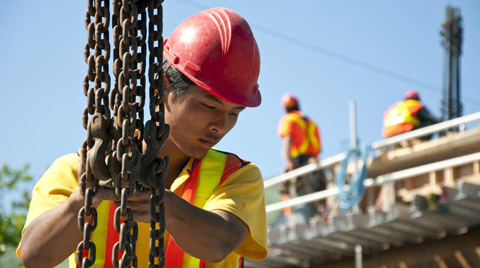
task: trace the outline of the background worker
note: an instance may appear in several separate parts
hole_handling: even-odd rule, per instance
[[[385,138],[391,137],[397,135],[441,122],[441,121],[431,114],[429,110],[421,103],[419,95],[417,91],[411,90],[405,93],[403,101],[394,104],[384,113],[384,123],[383,134]],[[427,140],[431,139],[432,135],[421,137],[422,140]]]
[[[282,140],[282,154],[285,160],[285,173],[292,170],[317,161],[317,157],[321,151],[321,141],[318,126],[310,119],[301,112],[299,102],[293,95],[286,93],[282,99],[282,104],[286,112],[280,120],[278,127],[278,135]],[[289,198],[314,192],[325,189],[325,182],[323,173],[317,172],[299,178],[294,182],[288,182],[283,185],[282,190],[282,199],[284,200]],[[319,208],[318,203],[299,206],[294,207],[297,220],[306,223],[315,213]],[[288,213],[287,209],[284,213]]]
[[[257,45],[248,23],[238,14],[226,8],[213,8],[194,15],[180,24],[165,43],[164,58],[165,121],[170,127],[170,134],[159,156],[169,156],[168,172],[165,179],[166,243],[166,267],[177,267],[238,268],[244,257],[259,260],[266,257],[266,217],[263,190],[263,180],[258,167],[232,154],[211,149],[235,126],[239,115],[246,107],[260,106],[261,98],[257,83],[260,67],[260,59]],[[21,242],[16,252],[26,267],[42,268],[55,266],[74,252],[82,238],[77,222],[78,212],[85,202],[78,189],[78,175],[83,173],[80,158],[77,154],[70,154],[57,159],[35,186]],[[101,188],[92,203],[98,210],[98,225],[91,238],[96,246],[96,267],[111,267],[112,242],[118,234],[113,230],[112,208],[119,199],[112,189]],[[138,267],[148,267],[150,220],[150,201],[148,195],[131,195],[128,202],[138,224],[138,238],[136,248]],[[74,253],[70,260],[70,267],[76,267]]]

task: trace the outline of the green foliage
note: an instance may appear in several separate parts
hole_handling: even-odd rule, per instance
[[[0,252],[0,256],[4,254],[8,247],[16,247],[19,243],[23,226],[25,222],[29,204],[31,199],[29,191],[24,190],[20,198],[14,199],[12,193],[16,193],[22,182],[29,182],[32,180],[32,176],[28,174],[29,164],[25,164],[21,169],[11,169],[5,162],[0,170]],[[8,213],[5,208],[8,207]]]

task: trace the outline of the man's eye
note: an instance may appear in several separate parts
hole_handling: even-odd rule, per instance
[[[230,115],[236,117],[240,116],[239,115],[238,113],[232,112],[231,111]]]
[[[211,109],[212,110],[216,108],[213,106],[211,106],[205,103],[202,104],[208,109]]]

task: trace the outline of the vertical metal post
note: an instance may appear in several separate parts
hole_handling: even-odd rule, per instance
[[[358,146],[357,132],[356,111],[356,105],[355,101],[351,101],[349,102],[350,132],[350,149],[353,150],[357,150]],[[354,169],[352,176],[353,177],[355,177],[358,173],[358,159],[355,154],[353,165]],[[358,205],[355,205],[352,210],[353,213],[358,213],[359,209]]]
[[[460,117],[462,113],[462,109],[460,89],[460,61],[462,37],[463,33],[462,20],[459,9],[451,6],[447,6],[446,11],[446,19],[442,26],[441,37],[442,35],[442,45],[444,48],[445,54],[444,69],[445,70],[444,77],[444,82],[442,106],[442,119],[447,120]]]
[[[448,64],[447,97],[447,120],[451,120],[453,117],[453,87],[452,89],[453,83],[452,73],[453,65],[453,55],[452,51],[453,49],[451,40],[452,30],[451,32],[452,27],[453,19],[452,9],[447,9],[447,18],[449,26],[448,27],[448,38],[449,44],[447,49],[448,51]]]
[[[460,76],[460,64],[461,48],[463,36],[462,18],[461,17],[459,8],[456,8],[455,20],[456,22],[456,45],[455,49],[456,67],[456,85],[455,85],[457,90],[456,93],[456,109],[457,117],[461,117],[463,113],[463,108],[461,103],[461,99]]]
[[[362,268],[362,246],[357,244],[355,247],[355,268]]]

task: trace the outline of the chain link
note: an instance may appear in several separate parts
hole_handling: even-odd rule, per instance
[[[121,196],[120,205],[115,212],[114,223],[115,229],[119,234],[119,240],[114,246],[114,255],[112,262],[115,267],[131,267],[132,262],[136,257],[136,253],[132,250],[136,247],[130,242],[135,242],[137,238],[127,239],[132,235],[133,227],[135,224],[132,211],[128,206],[128,198],[133,192],[135,188],[135,180],[138,176],[140,161],[138,147],[135,145],[139,142],[135,138],[135,132],[137,121],[136,104],[134,103],[137,90],[137,74],[134,68],[134,64],[137,60],[137,54],[138,48],[135,29],[137,25],[138,11],[134,0],[124,0],[120,4],[114,11],[119,12],[116,14],[118,31],[120,35],[116,41],[115,46],[118,46],[118,57],[114,60],[119,63],[117,67],[118,81],[118,85],[117,98],[121,99],[120,105],[115,107],[115,120],[121,136],[116,142],[116,159],[121,163],[120,173],[115,178],[115,188],[116,194]],[[116,255],[119,251],[123,255],[119,261]]]
[[[109,41],[110,15],[109,0],[88,0],[85,24],[88,36],[84,51],[84,58],[87,65],[87,73],[83,81],[83,91],[87,99],[87,105],[82,115],[82,123],[87,132],[87,138],[80,151],[81,159],[85,165],[85,171],[80,180],[80,190],[85,199],[85,206],[79,211],[78,224],[84,238],[77,247],[76,261],[84,267],[91,267],[95,261],[95,244],[89,239],[97,224],[97,211],[92,205],[93,199],[101,186],[114,188],[116,193],[120,198],[120,205],[114,212],[114,228],[119,234],[119,241],[113,246],[112,263],[115,267],[137,267],[136,244],[138,237],[138,227],[132,211],[128,206],[128,198],[137,191],[150,191],[151,229],[149,267],[163,267],[165,262],[163,246],[163,235],[165,230],[164,191],[164,180],[167,170],[168,158],[159,158],[158,154],[168,137],[169,128],[164,119],[162,72],[161,66],[163,49],[162,26],[163,13],[162,6],[163,1],[155,0],[112,0],[113,60],[113,74],[115,79],[112,91],[108,64],[110,59],[111,48]],[[144,108],[145,104],[147,44],[149,52],[149,67],[148,71],[150,103],[149,107],[151,119],[144,124]],[[148,16],[148,40],[147,37],[147,12]]]
[[[79,185],[81,193],[85,199],[85,206],[79,211],[78,220],[78,227],[83,233],[83,239],[77,247],[76,262],[84,268],[90,267],[94,264],[96,256],[96,248],[94,243],[90,240],[92,232],[96,229],[97,221],[97,213],[96,208],[92,206],[93,199],[98,192],[99,180],[108,178],[110,174],[105,163],[100,160],[107,155],[108,136],[107,131],[110,121],[110,111],[108,107],[108,95],[110,87],[110,77],[108,67],[110,55],[109,32],[110,16],[108,0],[89,0],[87,11],[85,15],[85,25],[88,35],[88,39],[84,51],[84,57],[87,64],[88,70],[83,82],[83,91],[87,99],[87,105],[82,116],[82,123],[87,132],[87,139],[83,144],[80,152],[81,160],[85,166],[85,173],[81,176]],[[93,81],[93,87],[90,86]]]
[[[149,2],[148,12],[149,18],[149,33],[148,37],[149,57],[149,81],[150,85],[149,92],[151,121],[146,123],[149,131],[148,135],[149,139],[145,139],[147,145],[155,149],[155,152],[160,150],[169,134],[169,126],[165,125],[163,100],[164,96],[163,87],[163,71],[162,67],[163,51],[163,23],[163,10],[162,6],[163,0],[154,0]],[[167,171],[166,168],[168,162],[168,158],[164,159],[157,158],[155,164],[151,166],[150,174],[157,174],[154,176],[149,176],[154,183],[151,187],[151,196],[150,203],[151,221],[150,226],[151,232],[150,243],[149,268],[163,268],[165,264],[165,257],[163,248],[164,242],[165,220],[164,193],[164,179]]]

